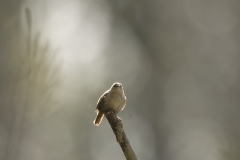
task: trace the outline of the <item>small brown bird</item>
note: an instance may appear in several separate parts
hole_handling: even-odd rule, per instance
[[[126,104],[126,97],[124,93],[123,87],[121,83],[115,82],[111,87],[111,88],[104,93],[99,99],[97,103],[97,105],[96,109],[97,115],[94,121],[93,120],[94,125],[98,126],[101,122],[104,116],[104,112],[107,110],[111,110],[115,112],[116,114],[121,110],[123,110]]]

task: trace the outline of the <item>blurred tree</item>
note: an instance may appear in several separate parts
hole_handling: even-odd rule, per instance
[[[54,97],[54,93],[60,82],[60,67],[55,65],[56,63],[56,56],[55,58],[56,51],[52,51],[49,46],[49,42],[47,42],[43,45],[41,45],[40,38],[40,32],[33,34],[32,23],[32,18],[30,9],[26,8],[25,12],[27,23],[27,39],[18,28],[10,28],[8,33],[10,38],[8,42],[7,52],[4,58],[6,60],[1,70],[1,75],[3,75],[0,82],[1,94],[1,113],[1,121],[8,135],[6,137],[5,148],[2,148],[5,152],[1,158],[7,160],[16,159],[20,159],[21,150],[25,148],[22,145],[26,137],[31,136],[30,129],[36,122],[51,112],[59,105]],[[14,25],[18,22],[14,20]]]

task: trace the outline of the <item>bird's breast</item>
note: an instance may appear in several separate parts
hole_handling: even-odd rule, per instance
[[[125,103],[126,99],[125,101],[125,96],[123,95],[117,95],[119,96],[114,96],[108,97],[108,105],[107,103],[108,108],[114,110],[116,112],[118,112],[124,107]]]

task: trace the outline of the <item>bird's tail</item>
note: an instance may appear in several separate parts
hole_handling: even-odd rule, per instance
[[[98,126],[101,122],[104,116],[103,112],[99,111],[97,114],[97,116],[94,121],[93,120],[94,125]]]

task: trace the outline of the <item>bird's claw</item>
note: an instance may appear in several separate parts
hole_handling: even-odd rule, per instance
[[[121,118],[117,116],[117,120],[122,121],[122,119]]]

